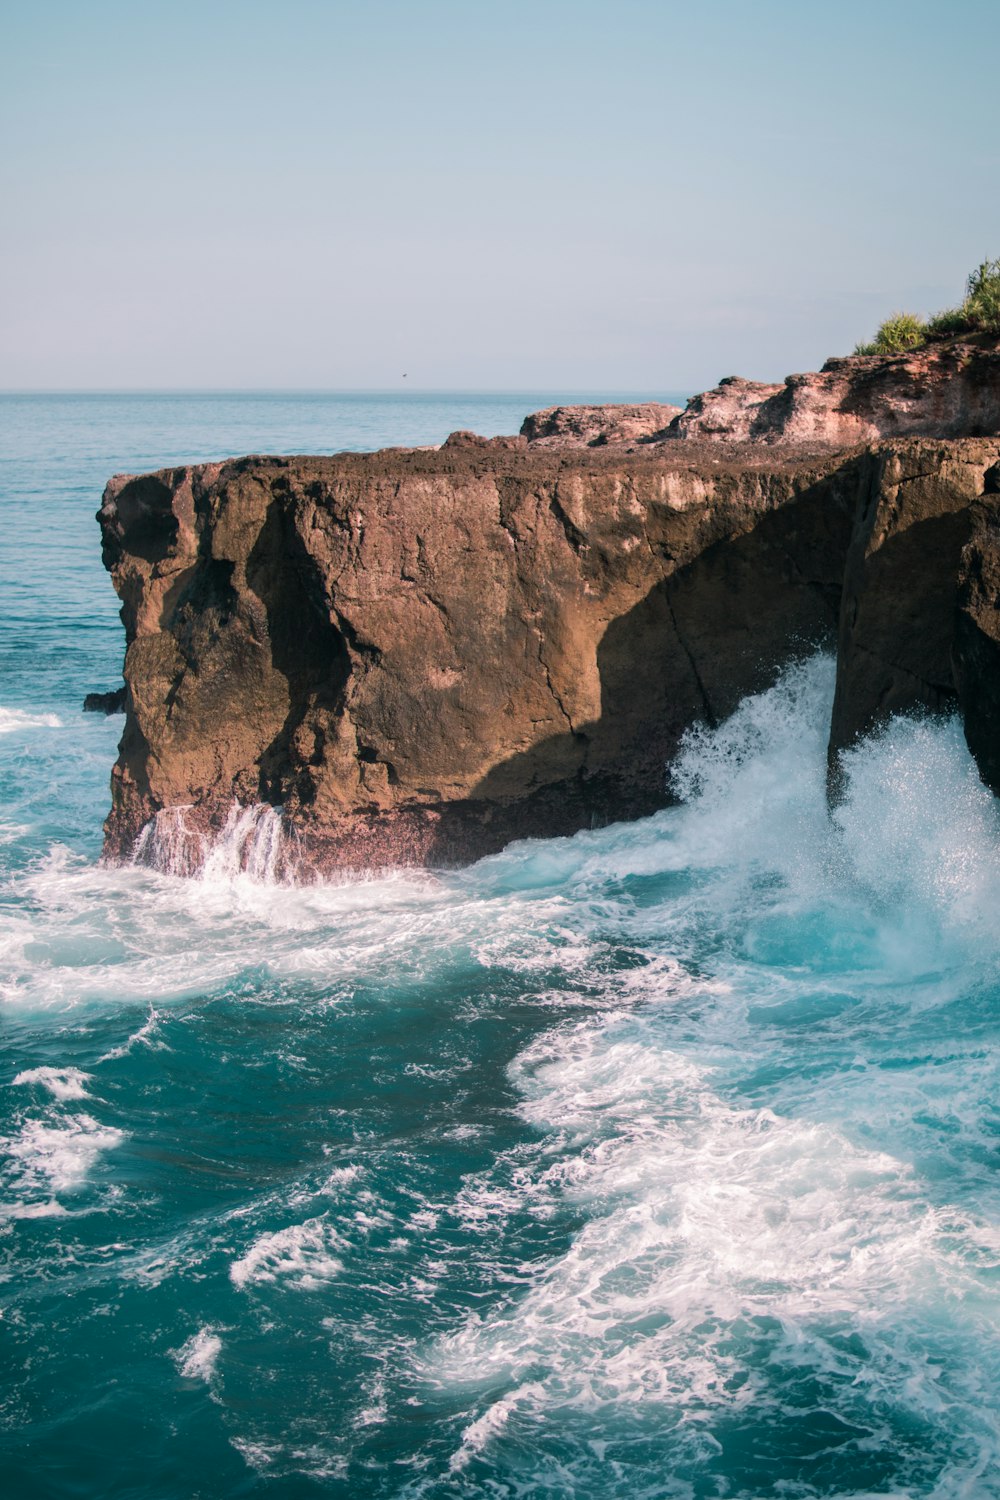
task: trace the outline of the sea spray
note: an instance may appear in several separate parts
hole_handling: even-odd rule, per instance
[[[241,874],[260,884],[276,884],[287,875],[289,859],[288,838],[284,831],[281,810],[268,804],[243,804],[233,803],[221,828],[215,831],[200,824],[191,807],[179,806],[162,809],[139,831],[132,857],[134,863],[167,874],[189,878],[198,876],[208,881],[229,880]]]

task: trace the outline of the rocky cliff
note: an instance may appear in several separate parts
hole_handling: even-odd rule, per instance
[[[986,655],[1000,638],[1000,621],[995,614],[999,597],[990,581],[991,537],[999,519],[997,482],[1000,441],[898,444],[873,451],[867,492],[857,510],[846,559],[838,638],[838,673],[830,736],[831,766],[842,749],[887,717],[919,707],[934,712],[962,708],[970,743],[987,783],[1000,792],[1000,766],[990,742],[1000,728],[1000,716],[993,717],[991,733],[980,732],[975,704],[996,688]]]
[[[974,334],[937,340],[893,356],[858,355],[828,360],[820,371],[790,375],[781,383],[770,384],[730,376],[711,390],[691,398],[685,410],[657,404],[555,407],[528,416],[520,432],[529,443],[550,446],[577,444],[705,442],[760,446],[842,448],[910,436],[954,438],[1000,434],[1000,341],[988,335]]]
[[[145,822],[162,809],[188,805],[187,826],[200,833],[223,823],[233,802],[281,804],[304,859],[318,867],[453,862],[499,847],[516,835],[556,833],[650,811],[665,801],[664,765],[682,732],[692,721],[724,715],[790,655],[835,634],[843,564],[861,480],[856,464],[798,461],[760,467],[632,454],[625,463],[606,449],[550,457],[504,446],[452,445],[439,451],[289,460],[247,460],[111,482],[101,511],[106,560],[123,601],[129,705],[108,830],[108,852],[125,856]]]
[[[730,377],[712,390],[694,398],[660,436],[665,439],[787,445],[801,443],[843,446],[908,436],[951,438],[1000,434],[1000,348],[995,337],[974,335],[932,343],[894,356],[857,356],[828,360],[820,372],[788,376],[782,384],[771,385]]]
[[[295,459],[252,458],[111,481],[100,513],[106,561],[123,604],[127,714],[106,833],[110,858],[144,854],[193,870],[236,807],[281,807],[283,863],[310,870],[463,862],[525,835],[551,835],[651,811],[668,800],[664,768],[689,724],[721,718],[797,654],[836,642],[840,661],[830,755],[894,711],[960,705],[985,779],[1000,788],[996,727],[1000,710],[1000,441],[951,438],[837,447],[677,438],[684,416],[656,408],[556,408],[530,419],[521,438],[488,440],[457,433],[439,449]],[[1000,383],[991,351],[980,350],[992,389]],[[878,360],[883,380],[899,379],[900,364]],[[924,399],[944,411],[949,399],[928,389]]]

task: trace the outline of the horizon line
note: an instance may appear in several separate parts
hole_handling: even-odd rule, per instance
[[[526,394],[592,394],[603,389],[614,395],[636,395],[649,387],[558,386],[526,385],[519,387],[375,387],[139,387],[129,388],[45,387],[0,387],[0,397],[49,397],[68,396],[91,397],[170,396],[337,396],[397,395],[410,396],[518,396]],[[680,394],[686,387],[667,388],[656,388],[656,394]]]

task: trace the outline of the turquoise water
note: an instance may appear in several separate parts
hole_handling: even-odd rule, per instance
[[[247,450],[309,451],[439,439],[455,426],[507,432],[548,396],[502,398],[4,398],[0,403],[0,1027],[0,1446],[5,1495],[20,1497],[593,1497],[1000,1497],[1000,1079],[1000,823],[953,722],[899,722],[851,755],[847,798],[831,823],[823,792],[832,663],[806,660],[716,731],[691,736],[674,777],[682,805],[641,823],[517,846],[464,872],[292,889],[235,874],[221,857],[196,881],[96,864],[119,723],[80,713],[82,693],[115,685],[123,643],[92,515],[109,472]]]

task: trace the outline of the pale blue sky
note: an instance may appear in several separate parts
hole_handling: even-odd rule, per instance
[[[1000,115],[996,87],[1000,10],[996,0],[845,0],[820,6],[809,1],[499,0],[72,0],[0,0],[0,127],[3,143],[0,245],[0,386],[7,388],[397,388],[481,389],[700,389],[729,372],[774,379],[849,349],[898,306],[926,312],[960,300],[966,273],[985,255],[1000,255]]]

